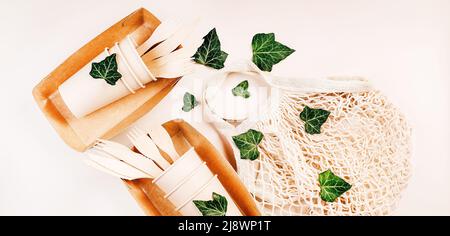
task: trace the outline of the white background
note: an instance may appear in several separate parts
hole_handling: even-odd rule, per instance
[[[131,0],[63,1],[59,0],[21,1],[0,1],[0,81],[0,99],[2,111],[0,126],[0,215],[141,215],[141,212],[120,181],[86,166],[80,160],[80,154],[72,150],[63,143],[38,109],[32,98],[31,91],[34,86],[66,58],[91,39],[111,25],[141,6],[145,7],[162,20],[177,17],[202,16],[204,29],[216,27],[222,42],[222,48],[235,58],[250,58],[249,47],[253,34],[259,32],[275,32],[278,40],[297,50],[293,55],[275,67],[274,74],[307,77],[338,75],[360,75],[369,78],[377,88],[381,90],[405,113],[414,129],[413,176],[396,213],[400,215],[450,215],[450,128],[449,124],[450,36],[450,0],[391,0],[365,1],[359,0],[263,1],[207,1]]]

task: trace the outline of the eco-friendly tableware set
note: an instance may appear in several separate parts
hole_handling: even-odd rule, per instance
[[[229,164],[200,133],[183,121],[177,120],[165,124],[166,128],[158,124],[145,131],[136,128],[127,135],[135,147],[131,148],[108,139],[122,131],[157,104],[170,90],[180,77],[192,71],[192,62],[190,58],[195,52],[195,48],[183,44],[195,25],[196,21],[176,25],[168,22],[162,24],[145,9],[140,9],[122,20],[84,46],[53,72],[34,89],[33,94],[40,107],[63,139],[73,148],[86,153],[85,162],[89,165],[124,180],[133,195],[148,215],[258,215],[259,211],[234,170]],[[184,142],[173,142],[181,138],[167,131],[167,126],[174,131],[183,132]],[[206,213],[209,204],[217,204],[218,209]]]
[[[160,146],[156,145],[146,132],[144,135],[142,130],[132,130],[132,134],[141,133],[137,138],[131,138],[133,143],[138,150],[147,149],[144,155],[134,152],[127,147],[115,142],[104,140],[100,140],[92,149],[87,152],[88,159],[83,160],[88,164],[102,171],[127,180],[133,180],[145,178],[152,179],[152,183],[157,186],[165,193],[164,198],[171,202],[175,207],[175,211],[179,211],[182,215],[202,215],[194,204],[195,200],[207,201],[215,193],[219,194],[226,199],[232,199],[216,176],[208,167],[206,162],[202,160],[193,147],[179,157],[168,134],[162,126],[155,126],[151,130],[160,130],[166,134],[161,137],[168,136],[168,140],[160,142]],[[241,215],[240,211],[233,201],[227,201],[227,215]],[[169,161],[162,156],[158,149],[165,150],[171,150],[176,151],[171,155],[167,154]],[[153,136],[155,140],[160,138],[160,136]],[[153,150],[147,150],[148,146]]]
[[[75,150],[87,153],[84,161],[89,165],[123,180],[138,203],[148,215],[374,215],[387,215],[393,212],[410,177],[411,131],[403,115],[365,79],[360,77],[333,77],[323,78],[279,77],[272,74],[272,67],[292,54],[294,50],[277,41],[274,33],[256,33],[251,41],[252,59],[224,66],[228,55],[222,48],[215,28],[203,37],[201,46],[185,43],[198,21],[180,23],[161,22],[145,9],[140,9],[115,24],[76,52],[35,87],[33,94],[39,106],[64,141]],[[215,69],[203,88],[200,99],[188,92],[184,94],[182,112],[190,112],[199,105],[204,120],[222,139],[219,144],[211,141],[185,121],[175,120],[148,125],[144,128],[136,128],[136,121],[145,115],[168,94],[181,78],[195,70],[194,63]],[[115,136],[125,133],[131,143],[131,147],[112,141]],[[222,155],[216,148],[222,145],[227,149]]]

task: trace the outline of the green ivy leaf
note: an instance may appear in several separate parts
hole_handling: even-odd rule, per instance
[[[198,48],[196,53],[192,57],[194,61],[200,64],[211,67],[215,69],[220,69],[224,67],[224,64],[228,55],[227,53],[221,50],[221,43],[214,27],[207,35],[203,37],[204,40],[201,46]]]
[[[344,180],[341,178],[333,174],[331,170],[326,171],[319,174],[320,194],[321,199],[327,202],[333,202],[344,193],[349,190],[352,186]]]
[[[314,109],[307,106],[306,105],[304,109],[300,114],[300,119],[304,121],[305,123],[305,129],[308,134],[320,134],[320,130],[321,126],[325,123],[330,113],[331,112],[321,109]]]
[[[92,63],[92,67],[90,73],[91,76],[95,79],[104,79],[107,83],[111,85],[115,85],[116,83],[122,76],[118,71],[118,68],[116,58],[116,54],[114,53],[107,57],[103,60],[97,63]]]
[[[235,86],[232,90],[233,95],[236,96],[240,96],[244,98],[249,98],[250,96],[250,92],[248,90],[249,84],[247,80],[240,82],[236,87]]]
[[[186,112],[188,112],[192,110],[193,108],[199,104],[194,95],[191,94],[187,92],[184,95],[183,100],[184,106],[183,104],[182,110]]]
[[[232,138],[235,144],[239,150],[240,152],[241,159],[244,159],[255,160],[259,157],[260,153],[258,149],[258,145],[262,140],[264,136],[261,132],[251,129],[246,132],[236,136],[233,136]]]
[[[263,71],[268,71],[268,72],[272,71],[272,66],[278,63],[296,51],[288,47],[276,41],[275,42],[275,37],[274,33],[270,33],[266,34],[260,33],[253,36],[252,43],[253,56],[252,61]]]
[[[227,207],[228,203],[226,198],[223,196],[214,192],[213,191],[212,196],[213,200],[208,201],[194,200],[193,202],[202,214],[204,216],[225,216],[227,211]]]

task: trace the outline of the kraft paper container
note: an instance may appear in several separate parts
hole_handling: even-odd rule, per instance
[[[227,197],[229,204],[231,214],[250,216],[257,216],[261,214],[250,194],[244,185],[240,180],[237,174],[229,163],[203,135],[186,122],[182,120],[172,120],[163,125],[171,137],[177,152],[181,155],[187,152],[193,147],[200,158],[207,166],[212,174],[217,176],[217,181],[212,181],[210,189],[217,190],[216,192]],[[176,205],[166,198],[167,193],[159,187],[150,179],[140,179],[132,181],[126,181],[130,191],[140,205],[148,215],[182,215],[178,208],[182,208]],[[211,200],[212,196],[212,191],[209,196],[207,200]],[[200,191],[201,194],[205,191]]]
[[[148,83],[145,88],[139,89],[135,94],[131,94],[104,107],[88,115],[81,118],[76,118],[68,109],[58,92],[58,87],[64,82],[103,52],[105,48],[113,48],[115,43],[125,39],[130,33],[138,45],[142,44],[152,33],[160,23],[158,19],[145,9],[139,9],[115,24],[88,43],[72,55],[45,78],[33,89],[33,95],[38,105],[59,135],[65,142],[69,146],[78,151],[84,151],[95,143],[98,138],[107,139],[115,136],[139,118],[151,110],[155,105],[167,95],[179,79],[160,79],[156,81]],[[81,97],[84,91],[80,91]]]

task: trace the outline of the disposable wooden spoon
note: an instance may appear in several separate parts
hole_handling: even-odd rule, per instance
[[[191,58],[194,54],[196,50],[195,45],[197,44],[190,44],[192,45],[187,45],[182,48],[176,50],[171,53],[158,58],[147,63],[149,67],[149,68],[160,67],[164,65],[169,63],[174,62],[181,60],[192,60]]]
[[[149,39],[148,39],[141,45],[137,48],[138,53],[142,56],[144,54],[153,46],[156,44],[161,42],[165,40],[172,35],[175,30],[180,26],[176,23],[172,21],[162,21],[155,30],[152,34]]]
[[[178,62],[173,62],[164,65],[158,68],[152,68],[154,73],[155,77],[160,78],[174,78],[183,76],[192,73],[194,70],[194,64],[190,61],[182,61]]]
[[[142,57],[145,62],[147,62],[168,54],[172,52],[183,43],[186,39],[192,32],[198,22],[198,20],[194,20],[196,21],[189,22],[188,24],[182,26],[175,31],[172,35],[145,54]]]

